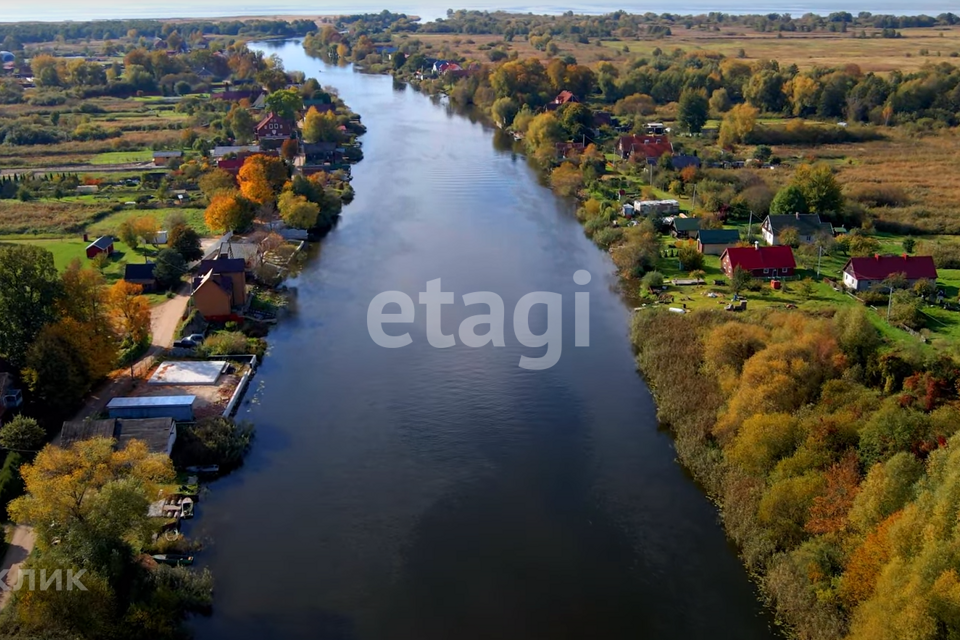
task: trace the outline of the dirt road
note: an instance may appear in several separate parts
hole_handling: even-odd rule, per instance
[[[0,176],[25,175],[29,174],[36,175],[42,175],[50,173],[108,173],[138,171],[148,171],[157,167],[152,163],[128,163],[122,164],[93,165],[89,164],[56,166],[44,167],[26,167],[0,170]]]
[[[8,587],[15,585],[18,581],[20,569],[23,563],[31,553],[36,540],[36,534],[31,527],[24,525],[17,525],[14,529],[11,542],[7,549],[0,567],[0,571],[5,570],[3,581]],[[0,593],[0,610],[6,605],[11,595],[11,591],[5,590]]]

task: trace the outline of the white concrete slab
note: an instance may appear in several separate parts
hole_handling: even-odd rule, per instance
[[[184,386],[199,385],[215,385],[227,365],[227,361],[168,361],[161,364],[148,381],[150,385],[180,385]]]

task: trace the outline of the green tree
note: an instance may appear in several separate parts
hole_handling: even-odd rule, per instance
[[[39,247],[28,245],[0,246],[0,351],[16,368],[24,365],[27,350],[45,326],[56,318],[56,304],[62,293],[61,282],[51,252]]]
[[[508,128],[513,122],[515,117],[519,111],[519,107],[513,99],[508,96],[503,98],[499,98],[492,104],[492,113],[498,125],[502,128]]]
[[[296,117],[297,113],[303,109],[303,102],[302,98],[297,91],[289,89],[280,89],[268,95],[266,99],[266,106],[268,110],[287,120],[293,121]]]
[[[808,204],[803,191],[798,185],[789,185],[780,189],[774,197],[770,205],[770,215],[792,215],[796,213],[805,214],[809,212]]]
[[[308,201],[304,196],[300,196],[288,191],[283,193],[278,200],[278,207],[282,218],[287,225],[294,228],[303,229],[311,229],[316,225],[320,211],[320,207],[315,203]]]
[[[200,236],[194,229],[184,224],[177,224],[171,228],[168,234],[168,246],[183,256],[185,260],[189,262],[201,259],[203,255]]]
[[[705,260],[703,255],[699,252],[697,244],[691,241],[681,243],[678,249],[678,258],[681,264],[682,269],[689,272],[703,269]]]
[[[229,173],[221,169],[212,169],[202,174],[198,181],[198,185],[206,198],[212,200],[219,192],[231,192],[236,190],[237,184],[233,176]]]
[[[646,273],[641,280],[641,284],[642,290],[647,290],[662,287],[664,283],[664,275],[658,271],[651,271]]]
[[[829,165],[821,163],[816,165],[801,165],[795,173],[792,184],[798,187],[803,193],[806,202],[811,212],[822,213],[837,213],[843,210],[843,197],[841,187]]]
[[[155,277],[160,285],[169,288],[179,285],[183,276],[187,271],[187,264],[183,256],[172,248],[161,250],[156,258],[154,272]]]
[[[709,116],[709,104],[705,89],[688,89],[683,90],[680,96],[678,112],[678,120],[681,126],[692,133],[699,133],[707,121]]]
[[[19,414],[0,428],[0,445],[5,449],[17,451],[35,451],[41,448],[46,438],[46,433],[36,420]]]
[[[253,140],[256,123],[252,116],[248,110],[238,105],[234,105],[225,117],[225,122],[229,128],[235,140],[239,144],[247,144]]]
[[[861,532],[869,532],[886,518],[903,508],[914,496],[914,485],[923,476],[923,463],[910,453],[902,452],[894,455],[883,463],[878,463],[871,467],[855,499],[849,516],[852,524]]]
[[[128,219],[121,222],[118,228],[118,238],[131,249],[135,250],[139,247],[140,237],[135,223],[132,219]]]
[[[788,246],[795,248],[799,247],[800,243],[800,238],[799,231],[794,227],[788,226],[785,227],[779,232],[777,240],[778,244]]]
[[[199,420],[193,426],[184,429],[184,455],[192,464],[203,465],[215,464],[226,470],[239,466],[252,441],[254,433],[253,426],[248,423],[237,423],[230,419],[218,416]]]
[[[909,236],[904,238],[901,244],[904,252],[909,253],[913,253],[915,248],[916,242],[915,238]]]
[[[731,280],[731,286],[734,292],[735,293],[739,293],[750,284],[753,279],[751,273],[741,267],[737,266],[734,270]]]
[[[304,121],[303,134],[304,141],[308,143],[327,142],[339,142],[341,138],[338,121],[336,115],[332,112],[328,111],[321,113],[314,107],[311,107],[307,113]]]
[[[709,104],[711,110],[718,114],[722,114],[729,110],[733,105],[725,88],[720,88],[715,90],[714,90],[710,97]]]
[[[560,113],[560,121],[569,138],[576,139],[580,138],[589,131],[593,120],[593,114],[589,107],[581,103],[571,103],[564,106]]]

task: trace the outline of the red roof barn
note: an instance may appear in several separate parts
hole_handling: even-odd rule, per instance
[[[88,259],[92,259],[101,253],[106,253],[109,257],[114,251],[114,243],[112,237],[108,236],[102,236],[86,247],[86,256]]]
[[[876,255],[872,257],[860,257],[850,258],[843,269],[843,281],[846,286],[857,291],[863,291],[897,274],[903,274],[908,282],[912,284],[921,279],[936,281],[938,274],[933,258],[929,256],[888,255],[884,256]]]
[[[658,135],[630,135],[623,136],[618,140],[616,149],[619,155],[623,158],[628,158],[634,154],[647,160],[647,162],[654,162],[666,153],[673,153],[673,147],[669,140],[666,136]]]
[[[727,277],[732,277],[735,269],[739,267],[751,273],[753,277],[766,278],[788,277],[794,275],[796,265],[792,250],[789,246],[768,246],[762,247],[756,246],[754,247],[732,247],[725,250],[721,256],[721,265]]]

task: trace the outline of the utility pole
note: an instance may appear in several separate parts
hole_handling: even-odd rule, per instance
[[[823,252],[822,245],[818,247],[819,251],[818,255],[817,272],[817,276],[818,280],[820,278],[821,262],[822,254]]]
[[[887,321],[889,324],[891,313],[892,305],[892,301],[893,287],[889,285],[888,289],[889,291],[888,304],[887,317]]]
[[[746,240],[749,241],[751,237],[752,227],[752,220],[753,212],[751,208],[750,212],[748,226],[748,231],[747,235]]]

